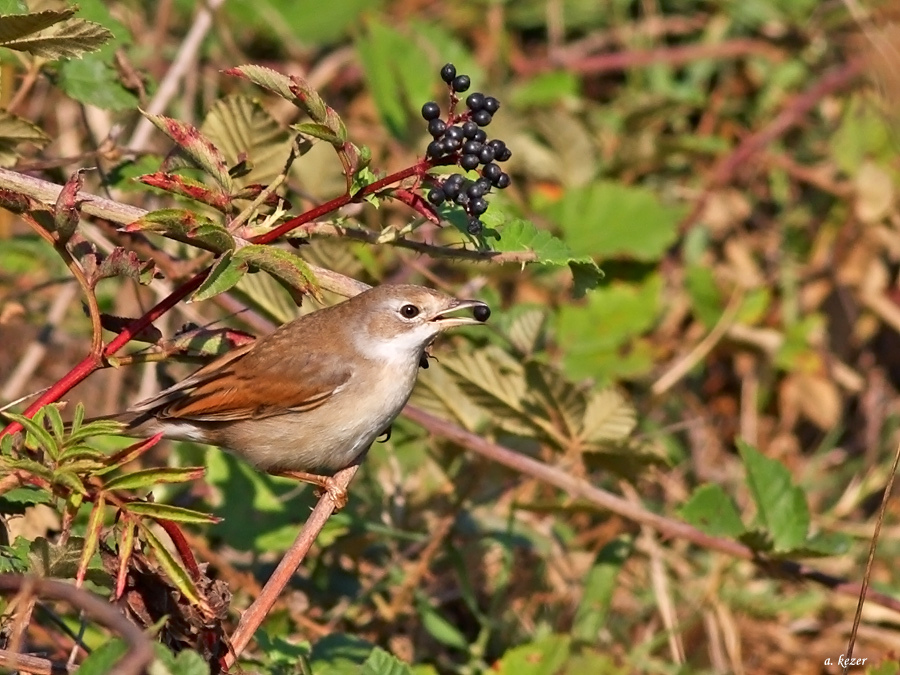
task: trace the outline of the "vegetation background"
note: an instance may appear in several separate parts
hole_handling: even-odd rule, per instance
[[[307,121],[293,102],[223,71],[247,63],[302,77],[343,120],[349,141],[371,151],[371,179],[417,164],[429,139],[418,110],[428,99],[447,105],[438,70],[448,60],[503,104],[488,130],[511,148],[512,188],[493,197],[485,222],[500,239],[469,237],[457,221],[438,229],[400,198],[379,195],[316,219],[289,248],[310,263],[368,283],[408,281],[479,297],[495,308],[491,331],[442,340],[413,400],[420,414],[399,420],[389,442],[374,447],[352,487],[349,506],[329,520],[313,549],[239,659],[246,672],[289,673],[835,673],[846,656],[874,525],[897,450],[900,323],[897,121],[900,15],[887,3],[756,0],[287,1],[80,0],[76,16],[111,31],[111,40],[42,34],[28,43],[0,30],[2,72],[0,258],[0,403],[56,383],[91,351],[95,332],[64,254],[67,215],[80,220],[74,192],[58,203],[28,177],[64,185],[80,167],[85,191],[142,209],[212,209],[133,180],[158,170],[174,146],[137,108],[195,125],[236,165],[248,161],[241,185],[276,181],[291,146],[290,124]],[[32,465],[7,440],[0,483],[0,571],[66,579],[107,597],[124,578],[172,600],[160,613],[138,611],[136,591],[125,597],[131,617],[160,638],[153,672],[218,673],[221,646],[293,540],[315,501],[309,490],[257,473],[221,451],[175,443],[151,447],[133,464],[65,464],[88,447],[110,456],[129,442],[42,435],[31,430]],[[301,311],[274,277],[303,282],[302,262],[274,276],[253,273],[211,244],[220,255],[215,282],[156,322],[155,349],[130,348],[150,363],[101,369],[65,395],[67,417],[80,400],[90,416],[119,410],[193,367],[164,357],[211,351],[242,334],[213,332],[224,325],[254,334]],[[122,330],[112,316],[136,317],[214,259],[212,253],[173,240],[172,220],[121,230],[123,209],[82,214],[72,246],[105,269],[90,281],[107,329]],[[80,602],[20,586],[3,586],[0,658],[27,651],[38,668],[69,660],[85,673],[108,673],[126,645]],[[870,674],[898,672],[896,500],[889,506],[853,651]],[[345,174],[326,131],[308,135],[278,191],[297,215],[346,192]],[[186,574],[153,520],[179,519],[201,574]],[[515,470],[483,455],[499,445],[542,463],[551,473]],[[63,9],[61,2],[0,0],[0,15]],[[40,237],[37,201],[47,203],[55,234]],[[206,328],[174,339],[185,322]],[[181,171],[210,186],[209,171]],[[254,266],[271,272],[277,266],[262,254]],[[207,245],[223,231],[209,223]]]

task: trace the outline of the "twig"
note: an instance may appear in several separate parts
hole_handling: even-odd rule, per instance
[[[863,606],[866,600],[877,546],[896,475],[900,461],[900,445],[898,445],[883,495],[875,524],[875,528],[871,538],[869,550],[855,614],[847,649],[847,660],[849,663],[852,656],[861,619]],[[843,666],[843,674],[847,673],[848,666]]]
[[[34,675],[65,675],[68,673],[75,673],[77,668],[68,666],[64,663],[58,663],[42,658],[25,654],[19,654],[6,650],[0,650],[0,666],[10,670],[10,671],[17,670]]]
[[[743,299],[743,291],[739,289],[733,293],[728,304],[716,324],[706,337],[702,340],[687,354],[677,362],[651,386],[651,393],[655,396],[660,396],[673,386],[683,377],[698,363],[705,358],[726,333],[734,321],[739,310]]]
[[[104,599],[70,584],[50,579],[4,574],[0,576],[0,592],[18,592],[28,584],[32,585],[36,595],[45,598],[63,601],[80,610],[122,637],[129,648],[125,655],[120,659],[112,671],[119,675],[139,675],[154,658],[154,652],[152,643],[142,630],[128,620],[115,606],[111,605]],[[22,668],[21,664],[14,667]]]
[[[274,605],[282,591],[289,582],[321,531],[334,509],[334,501],[327,495],[322,496],[292,545],[281,560],[254,602],[243,612],[239,624],[230,638],[232,650],[225,657],[225,665],[229,668],[233,665],[249,643],[258,628]],[[346,490],[360,466],[354,465],[340,471],[334,475],[335,484],[340,488]]]
[[[188,33],[182,43],[171,66],[162,80],[152,100],[147,107],[147,112],[154,115],[161,114],[172,100],[179,92],[179,84],[194,62],[204,39],[212,25],[214,12],[223,4],[225,0],[207,0],[201,6]],[[129,150],[142,151],[155,127],[145,116],[138,123],[128,145]]]
[[[10,400],[16,398],[21,392],[37,368],[41,364],[53,337],[54,332],[65,316],[78,291],[78,287],[70,282],[64,285],[56,295],[50,306],[45,323],[36,337],[28,346],[0,391],[0,400]]]
[[[768,561],[756,551],[736,541],[709,535],[688,524],[654,513],[597,487],[562,470],[506,448],[413,406],[408,405],[403,412],[406,417],[420,424],[431,432],[455,442],[497,463],[561,489],[573,497],[583,499],[596,507],[608,510],[626,519],[652,528],[671,538],[683,539],[703,548],[720,552],[736,558],[754,561],[765,569],[787,577],[793,577],[816,582],[842,595],[858,597],[862,586],[833,576],[807,565],[790,561]],[[868,599],[875,604],[900,612],[900,601],[881,592],[869,591]]]

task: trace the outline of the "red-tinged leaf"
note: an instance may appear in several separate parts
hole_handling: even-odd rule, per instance
[[[290,126],[291,128],[300,133],[329,143],[338,149],[341,149],[344,141],[327,126],[323,124],[315,123],[301,123]]]
[[[160,115],[153,115],[142,111],[146,118],[176,143],[197,166],[204,170],[226,190],[230,192],[233,187],[233,182],[228,170],[224,155],[218,149],[214,144],[192,125]]]
[[[103,525],[103,519],[105,503],[105,499],[102,493],[96,497],[85,532],[84,546],[77,571],[75,584],[79,588],[83,583],[91,559],[96,551]]]
[[[225,328],[219,329],[197,328],[179,334],[166,343],[167,350],[174,353],[209,355],[218,355],[237,347],[253,342],[256,337],[243,332]]]
[[[66,243],[74,233],[80,220],[79,203],[78,195],[83,186],[83,179],[82,174],[85,169],[78,169],[69,178],[57,198],[55,206],[54,220],[60,243]]]
[[[126,515],[124,518],[123,530],[118,549],[119,565],[116,582],[115,594],[114,599],[119,600],[124,594],[128,576],[129,567],[134,548],[136,527],[132,520]]]
[[[4,189],[0,189],[0,207],[17,214],[28,212],[38,209],[48,210],[44,204],[28,196],[12,190]]]
[[[161,468],[153,468],[126,473],[113,478],[104,485],[104,489],[109,491],[116,490],[129,490],[154,487],[159,484],[169,484],[187,482],[201,478],[205,472],[205,467],[186,467],[182,468],[165,467]]]
[[[126,250],[122,247],[115,247],[111,253],[98,262],[98,253],[89,253],[81,258],[82,267],[92,288],[102,279],[122,276],[127,277],[143,285],[148,285],[157,273],[155,263],[151,260],[144,261],[139,258],[135,252]]]
[[[248,271],[248,264],[241,260],[236,260],[230,251],[225,251],[212,266],[206,277],[198,289],[190,298],[188,302],[199,302],[213,297],[234,287]]]
[[[157,444],[163,438],[163,433],[159,432],[151,437],[133,444],[119,451],[108,460],[108,466],[97,472],[97,475],[104,475],[122,466],[135,459]]]
[[[327,107],[324,101],[314,89],[303,79],[292,75],[290,76],[291,82],[290,90],[294,96],[295,103],[305,110],[311,119],[315,122],[324,124],[326,121]]]
[[[125,227],[127,232],[146,231],[160,234],[181,242],[218,253],[233,249],[235,245],[233,236],[219,223],[203,215],[184,209],[162,209],[148,213]]]
[[[267,245],[249,244],[235,252],[235,260],[241,260],[269,273],[277,279],[303,294],[312,294],[316,299],[321,299],[318,282],[307,264],[299,257],[288,251]]]
[[[232,196],[233,199],[254,200],[265,190],[267,186],[255,183],[243,187]],[[263,203],[265,206],[276,207],[281,204],[283,209],[290,211],[292,208],[291,202],[281,197],[275,192],[268,194]]]
[[[184,523],[220,523],[221,518],[194,510],[161,503],[135,501],[123,504],[121,508],[132,514],[149,517],[155,519],[164,519]]]
[[[104,329],[117,334],[121,332],[136,320],[128,317],[120,317],[107,314],[100,314],[101,324]],[[154,344],[159,343],[163,337],[161,331],[151,324],[143,329],[138,333],[131,337],[131,340]]]
[[[147,185],[161,189],[174,194],[180,195],[210,206],[223,213],[228,213],[232,202],[232,197],[220,190],[209,187],[200,182],[187,177],[165,172],[158,172],[137,177],[137,180]]]
[[[176,561],[165,545],[158,539],[149,527],[138,521],[143,535],[148,544],[153,551],[157,561],[169,579],[190,602],[201,606],[205,611],[209,611],[208,604],[200,598],[196,585],[184,569]]]
[[[441,220],[435,208],[420,195],[402,188],[391,191],[392,196],[404,203],[408,205],[421,215],[431,222],[437,225],[441,225]]]
[[[348,136],[346,127],[338,113],[332,107],[326,107],[325,118],[323,123],[328,128],[340,139],[342,144],[346,141]]]
[[[277,71],[260,66],[252,65],[243,65],[223,71],[227,74],[244,78],[279,95],[305,111],[316,122],[325,123],[327,106],[315,90],[303,79],[293,75],[287,76]]]

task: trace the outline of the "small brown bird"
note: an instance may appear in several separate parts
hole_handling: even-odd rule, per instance
[[[336,305],[302,316],[252,343],[224,354],[177,384],[109,419],[127,423],[126,435],[145,436],[162,433],[165,438],[206,443],[232,451],[263,471],[285,474],[323,487],[339,508],[347,498],[330,477],[311,472],[333,473],[360,460],[373,441],[388,429],[410,398],[426,348],[447,328],[483,323],[491,316],[487,305],[479,301],[457,299],[424,287],[412,285],[380,285]],[[453,311],[472,308],[474,317],[449,315]]]

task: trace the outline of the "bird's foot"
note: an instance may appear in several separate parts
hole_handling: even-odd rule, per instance
[[[318,488],[315,492],[317,497],[321,497],[326,494],[333,502],[335,511],[339,511],[346,506],[348,499],[348,495],[346,490],[338,485],[333,477],[320,475],[301,471],[280,471],[274,475],[278,475],[314,485]]]

